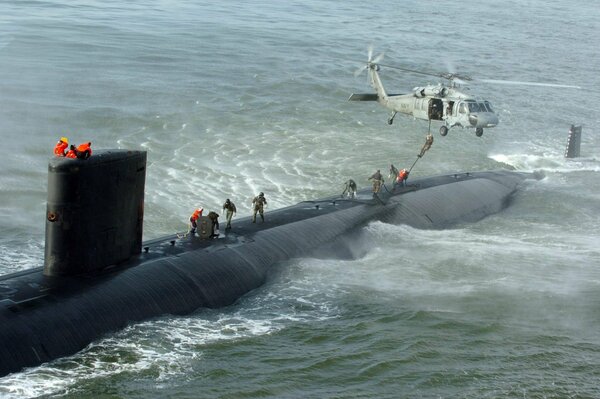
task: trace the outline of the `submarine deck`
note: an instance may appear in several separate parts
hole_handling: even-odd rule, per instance
[[[169,235],[144,242],[140,254],[121,264],[111,266],[96,274],[64,277],[49,277],[42,274],[43,266],[0,276],[0,309],[15,311],[33,306],[40,300],[51,294],[69,295],[93,285],[100,281],[111,278],[115,274],[127,269],[168,257],[174,257],[189,251],[203,250],[209,253],[241,245],[253,241],[253,235],[260,231],[300,221],[360,205],[384,206],[390,198],[432,187],[458,182],[456,181],[484,178],[493,180],[496,175],[501,176],[502,171],[495,172],[456,173],[412,180],[406,187],[397,186],[393,189],[384,185],[377,197],[373,196],[370,188],[364,188],[358,191],[356,199],[342,198],[338,195],[310,201],[305,201],[287,207],[266,211],[265,222],[252,223],[250,216],[235,219],[232,230],[226,231],[224,235],[216,239],[203,240],[196,237],[182,237],[183,233]]]

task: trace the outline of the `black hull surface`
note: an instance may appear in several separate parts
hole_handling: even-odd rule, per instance
[[[379,198],[372,198],[368,190],[360,191],[358,199],[353,200],[331,197],[266,212],[266,222],[253,224],[249,218],[237,218],[225,238],[206,240],[189,237],[180,239],[174,235],[143,243],[142,253],[119,265],[93,275],[83,276],[46,276],[41,267],[0,277],[0,376],[78,352],[96,339],[136,322],[166,314],[184,315],[204,307],[213,308],[228,305],[265,282],[269,268],[279,262],[295,257],[309,256],[328,243],[376,220],[397,224],[406,224],[420,228],[444,228],[458,223],[475,221],[503,209],[518,186],[529,174],[505,171],[497,171],[440,176],[411,181],[409,187],[382,192]]]

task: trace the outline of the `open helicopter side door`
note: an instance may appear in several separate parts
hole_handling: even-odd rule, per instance
[[[432,98],[429,100],[428,109],[428,119],[433,120],[442,120],[443,118],[443,101],[440,99],[436,98]]]

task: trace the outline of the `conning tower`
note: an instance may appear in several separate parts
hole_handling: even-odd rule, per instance
[[[146,168],[146,151],[111,150],[95,152],[93,156],[86,160],[62,158],[55,158],[50,161],[48,168],[48,195],[46,221],[44,272],[45,276],[65,276],[95,273],[109,266],[120,263],[141,252],[143,223],[145,174]]]

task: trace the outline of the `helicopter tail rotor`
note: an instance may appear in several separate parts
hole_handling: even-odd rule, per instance
[[[373,46],[369,44],[368,51],[368,59],[366,64],[359,68],[354,72],[354,76],[357,77],[366,69],[375,67],[384,57],[384,53],[383,52],[378,55],[374,58],[373,57]]]

